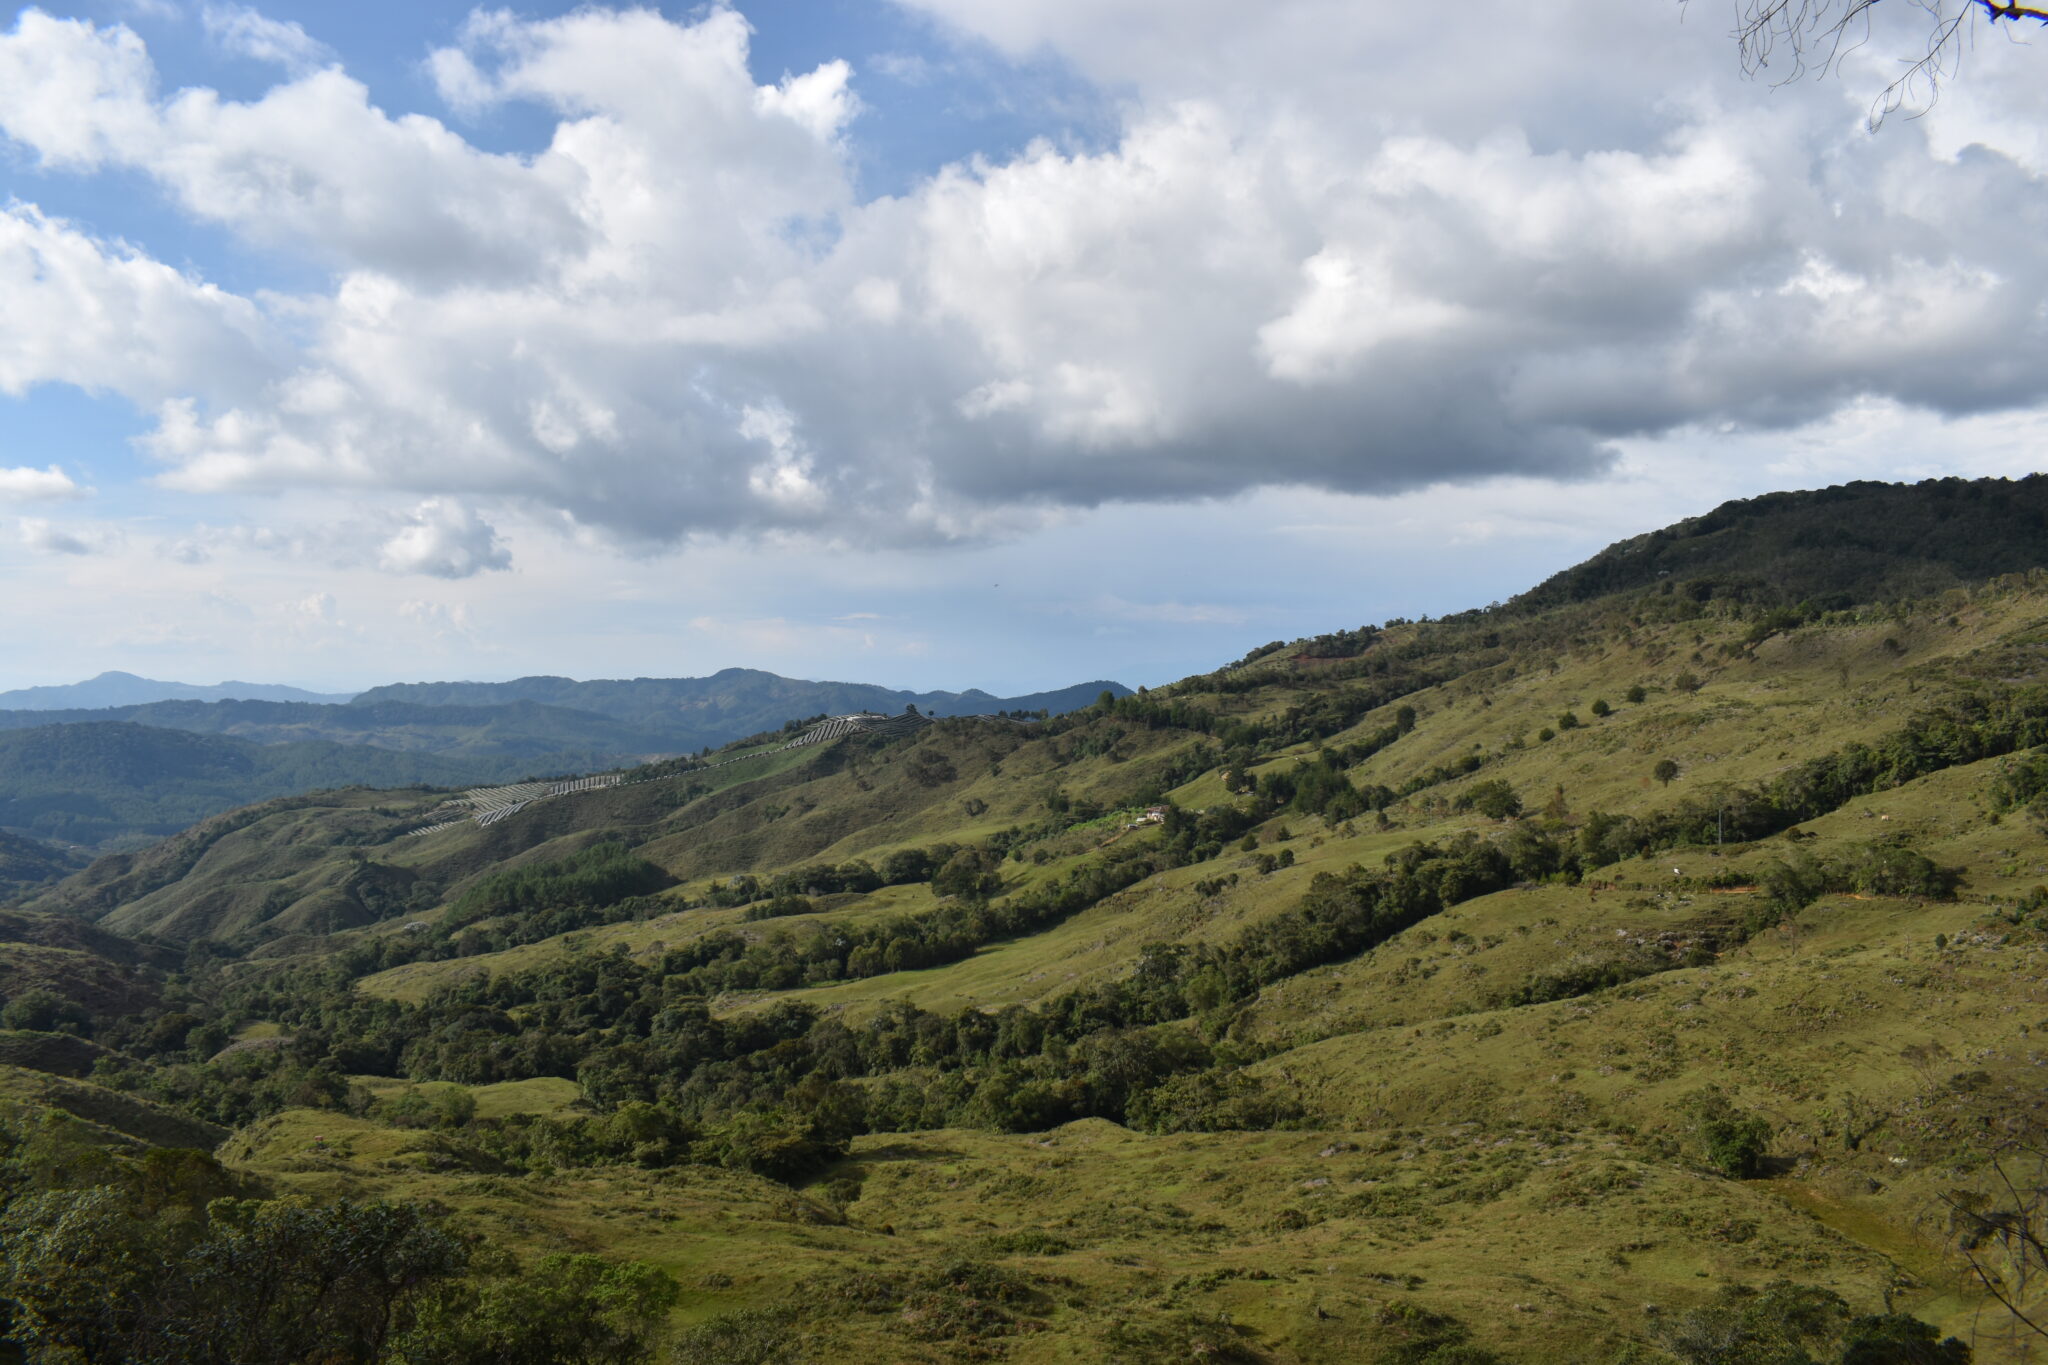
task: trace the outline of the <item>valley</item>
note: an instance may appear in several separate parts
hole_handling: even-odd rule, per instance
[[[426,1207],[495,1256],[449,1282],[522,1304],[545,1257],[584,1257],[673,1286],[579,1306],[648,1358],[711,1362],[843,1360],[1541,1362],[2028,1360],[2039,1281],[2048,980],[2048,599],[2037,479],[1759,498],[1634,541],[1501,606],[1273,644],[1216,671],[1033,720],[951,715],[917,728],[782,732],[645,766],[628,781],[449,819],[451,789],[357,787],[277,795],[22,890],[0,918],[0,1142],[18,1229],[81,1189],[138,1190],[173,1149],[210,1150],[123,1215],[144,1223],[218,1185],[278,1207]],[[1844,501],[1887,505],[1855,554],[1818,552]]]

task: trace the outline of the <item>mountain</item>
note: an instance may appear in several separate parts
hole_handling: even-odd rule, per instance
[[[228,699],[336,703],[349,701],[353,693],[323,694],[277,684],[254,684],[231,681],[209,686],[154,680],[119,671],[107,671],[89,680],[73,684],[40,686],[0,692],[0,710],[51,710],[132,706],[167,700],[215,701]]]
[[[0,711],[0,731],[63,724],[122,722],[202,734],[230,735],[266,744],[315,741],[465,757],[539,759],[564,752],[611,754],[620,763],[688,748],[677,735],[587,712],[523,701],[484,705],[425,705],[401,701],[354,705],[259,701],[169,701],[103,709]]]
[[[2037,1259],[2048,1101],[2040,1043],[2048,944],[2048,573],[2048,542],[2015,516],[1946,514],[2011,490],[1994,482],[1752,499],[1720,527],[1667,527],[1664,568],[1641,573],[1613,546],[1543,601],[1337,631],[1037,723],[953,715],[928,725],[821,727],[646,766],[624,784],[503,794],[467,809],[420,790],[319,791],[237,808],[40,889],[0,923],[0,1152],[93,1141],[97,1159],[20,1161],[6,1217],[50,1272],[8,1281],[52,1314],[115,1302],[95,1237],[149,1237],[166,1208],[219,1265],[245,1242],[323,1265],[426,1266],[365,1236],[425,1216],[479,1254],[427,1301],[462,1343],[467,1303],[517,1324],[645,1305],[644,1330],[672,1360],[1210,1360],[1389,1365],[2022,1360],[2048,1302]],[[211,1166],[178,1153],[198,1124],[229,1131]],[[202,1211],[233,1182],[263,1197],[210,1226]],[[1841,532],[1864,552],[1776,560]],[[227,1288],[177,1309],[203,1325]],[[1784,576],[1761,593],[1744,556]]]
[[[1074,709],[1106,692],[1129,695],[1120,684],[1098,682],[1006,700],[979,693],[898,693],[863,685],[804,683],[733,669],[715,679],[577,683],[564,679],[530,679],[508,684],[430,684],[378,689],[347,704],[252,700],[170,700],[115,707],[0,711],[0,829],[108,850],[173,832],[204,816],[269,797],[326,786],[420,784],[459,786],[624,767],[780,729],[814,709],[901,711],[903,704],[950,708],[949,714]],[[579,709],[532,699],[527,693],[592,703],[607,709]],[[192,743],[171,734],[242,742]],[[54,730],[79,726],[85,733],[65,738]]]
[[[2017,480],[1945,478],[1907,486],[1860,481],[1811,492],[1784,492],[1725,503],[1707,514],[1618,543],[1513,600],[1512,607],[1533,610],[1651,587],[1767,605],[1788,606],[1818,598],[1830,606],[1928,595],[2041,566],[2048,558],[2048,475],[2034,474]]]
[[[323,742],[259,745],[246,740],[123,723],[96,722],[0,732],[0,830],[67,845],[103,846],[164,837],[218,812],[274,796],[327,788],[416,786],[447,787],[516,779],[536,770],[528,760],[516,757],[461,759]],[[571,771],[597,765],[601,755],[556,755],[566,767],[539,771]]]
[[[0,830],[0,902],[13,899],[25,892],[37,889],[80,870],[91,859],[80,851]]]
[[[501,683],[447,682],[385,685],[360,694],[350,705],[368,706],[400,702],[422,705],[490,705],[524,701],[594,713],[675,736],[684,748],[723,744],[745,735],[776,729],[794,717],[874,711],[894,714],[913,704],[922,712],[953,716],[1046,710],[1058,715],[1092,703],[1105,690],[1116,696],[1130,695],[1130,689],[1116,682],[1095,681],[1050,691],[1002,699],[974,689],[963,693],[897,691],[869,684],[804,681],[757,670],[733,668],[702,678],[579,681],[562,677],[534,676]]]

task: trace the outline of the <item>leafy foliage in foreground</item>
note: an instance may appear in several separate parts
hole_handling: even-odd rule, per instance
[[[0,1232],[9,1248],[0,1281],[7,1336],[34,1362],[121,1361],[142,1365],[288,1365],[310,1360],[415,1365],[550,1365],[554,1362],[628,1362],[649,1359],[655,1330],[677,1298],[674,1281],[645,1266],[612,1263],[591,1255],[549,1255],[530,1268],[448,1230],[434,1214],[416,1204],[350,1201],[325,1204],[255,1197],[207,1154],[156,1147],[136,1157],[98,1147],[79,1122],[57,1113],[35,1121],[16,1113],[0,1115]]]

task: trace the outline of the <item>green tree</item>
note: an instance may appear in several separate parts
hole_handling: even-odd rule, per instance
[[[1834,1341],[1848,1316],[1847,1302],[1831,1291],[1778,1280],[1760,1291],[1738,1286],[1724,1290],[1715,1302],[1677,1317],[1661,1332],[1664,1347],[1686,1365],[1817,1365],[1809,1347],[1825,1347]]]
[[[1659,759],[1653,768],[1652,776],[1664,786],[1668,788],[1670,782],[1679,775],[1680,769],[1676,761],[1669,758]]]
[[[933,894],[941,896],[957,896],[970,900],[984,900],[1000,891],[1002,886],[1000,860],[988,852],[978,849],[960,849],[931,878]]]
[[[1603,718],[1612,713],[1612,707],[1603,699],[1595,699],[1591,704],[1590,710],[1592,715],[1598,718]]]
[[[1941,1338],[1936,1328],[1905,1314],[1866,1315],[1853,1320],[1844,1335],[1841,1365],[1970,1365],[1973,1357],[1972,1347],[1955,1337]]]
[[[1463,791],[1452,804],[1459,809],[1472,809],[1489,818],[1499,820],[1511,818],[1520,814],[1524,805],[1509,783],[1499,778],[1474,784]]]
[[[1687,1106],[1697,1146],[1709,1163],[1731,1178],[1748,1179],[1760,1174],[1770,1134],[1770,1126],[1766,1121],[1737,1107],[1717,1088],[1709,1088],[1694,1094]]]
[[[526,1273],[502,1264],[497,1275],[448,1286],[398,1343],[394,1357],[408,1365],[631,1365],[653,1359],[656,1334],[680,1296],[675,1281],[656,1267],[634,1262],[613,1262],[594,1255],[557,1253],[545,1256]]]
[[[1640,684],[1630,685],[1625,694],[1625,700],[1630,704],[1640,704],[1645,701],[1647,694],[1646,689]]]

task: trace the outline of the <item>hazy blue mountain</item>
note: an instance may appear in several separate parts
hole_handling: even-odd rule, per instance
[[[327,703],[348,702],[354,693],[321,694],[283,685],[231,681],[209,686],[150,679],[119,671],[107,671],[89,680],[72,684],[40,686],[0,692],[0,709],[17,710],[83,709],[138,705],[167,700],[217,701],[231,699]]]
[[[794,717],[867,711],[895,713],[912,704],[928,714],[959,715],[1046,710],[1056,715],[1092,703],[1104,690],[1121,697],[1131,690],[1116,682],[1097,680],[1053,691],[1002,698],[978,690],[914,692],[867,684],[790,679],[764,671],[733,668],[702,678],[650,678],[578,681],[564,677],[535,676],[500,683],[454,682],[395,684],[371,689],[355,698],[352,707],[402,702],[429,705],[488,705],[524,701],[600,714],[677,737],[684,749],[725,743],[738,737],[778,727]]]
[[[0,732],[58,724],[127,723],[204,734],[230,735],[264,744],[317,741],[371,746],[394,751],[497,758],[537,757],[570,751],[605,754],[620,762],[672,754],[686,747],[672,734],[593,713],[527,702],[493,705],[425,705],[409,702],[384,702],[363,706],[269,701],[167,701],[134,706],[93,709],[0,711]]]
[[[598,755],[556,755],[562,766],[516,758],[463,758],[321,742],[259,745],[240,738],[121,723],[59,724],[0,733],[0,829],[63,843],[111,848],[128,847],[176,832],[210,815],[271,797],[345,786],[460,786],[599,767]]]

